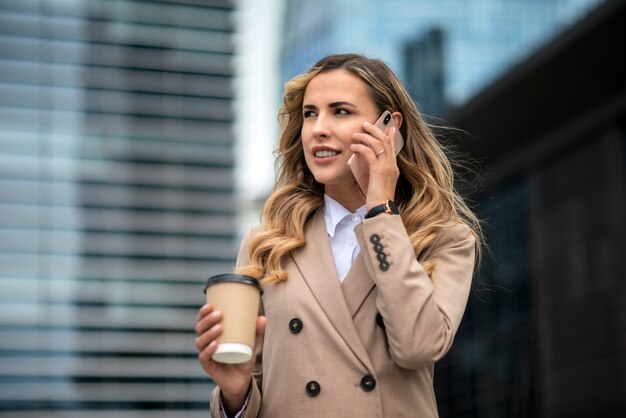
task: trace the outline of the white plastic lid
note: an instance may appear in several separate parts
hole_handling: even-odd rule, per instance
[[[245,344],[237,343],[220,343],[216,351],[212,357],[213,360],[218,362],[232,364],[244,363],[248,361],[252,358],[253,352],[252,348]]]

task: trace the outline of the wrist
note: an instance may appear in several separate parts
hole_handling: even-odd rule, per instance
[[[252,375],[248,384],[243,391],[239,390],[235,391],[226,391],[221,387],[221,392],[222,404],[224,408],[229,415],[230,416],[235,414],[242,409],[246,399],[251,387],[252,381]]]

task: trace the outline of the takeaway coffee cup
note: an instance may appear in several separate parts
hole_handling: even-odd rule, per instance
[[[256,279],[244,275],[234,274],[220,274],[209,278],[204,289],[207,302],[211,304],[214,310],[220,310],[223,314],[222,324],[224,332],[217,338],[218,348],[211,358],[215,361],[225,363],[243,363],[248,361],[252,358],[256,329],[256,320],[259,312],[260,298],[262,291],[260,285]]]

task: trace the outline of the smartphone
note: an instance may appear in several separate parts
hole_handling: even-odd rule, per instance
[[[368,186],[369,172],[367,161],[360,155],[355,153],[349,158],[348,163],[358,186],[361,192],[362,196],[366,196]],[[385,133],[388,127],[395,127],[395,149],[396,155],[398,154],[404,145],[404,140],[390,111],[385,111],[374,124]]]

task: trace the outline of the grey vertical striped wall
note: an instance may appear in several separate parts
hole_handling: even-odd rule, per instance
[[[0,414],[4,417],[206,417],[211,383],[196,361],[193,329],[196,312],[203,299],[202,282],[208,275],[232,269],[235,254],[232,139],[233,5],[230,1],[4,0],[0,2]]]

